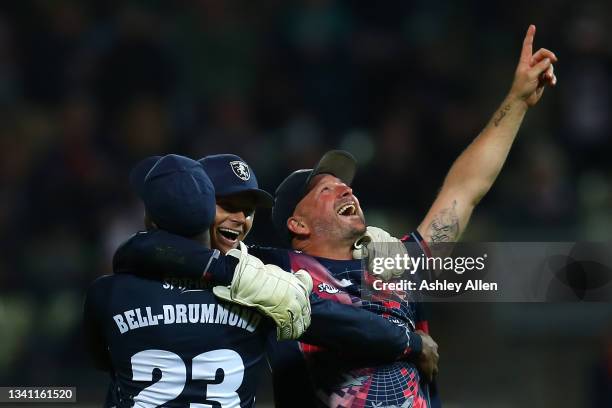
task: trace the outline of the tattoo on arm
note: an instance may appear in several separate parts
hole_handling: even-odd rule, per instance
[[[494,119],[494,123],[495,127],[497,127],[501,121],[511,109],[511,105],[509,104],[505,106],[498,112],[498,114]]]
[[[460,232],[459,223],[459,219],[456,212],[456,207],[457,201],[453,199],[453,203],[452,207],[441,210],[434,218],[430,224],[429,229],[430,240],[432,243],[453,242],[457,240]]]

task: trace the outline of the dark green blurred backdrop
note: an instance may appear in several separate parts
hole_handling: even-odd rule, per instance
[[[237,153],[252,165],[263,187],[272,191],[290,170],[311,166],[325,149],[342,147],[353,152],[361,163],[354,190],[370,222],[398,234],[414,229],[424,215],[453,160],[485,124],[509,88],[525,31],[530,23],[537,24],[536,48],[544,46],[558,54],[557,89],[546,91],[542,102],[529,113],[507,164],[495,186],[476,211],[465,239],[491,241],[609,241],[612,228],[612,93],[612,6],[607,1],[382,1],[196,1],[4,1],[0,13],[0,385],[78,385],[80,402],[101,402],[107,378],[90,367],[82,349],[79,325],[84,288],[97,276],[110,272],[111,255],[118,244],[141,226],[143,210],[126,183],[130,166],[147,155],[174,152],[198,158],[211,153]],[[612,304],[446,305],[432,306],[431,331],[440,346],[440,379],[442,400],[449,407],[599,407],[612,405]],[[266,213],[261,212],[249,241],[276,244]],[[257,400],[265,407],[271,396],[267,379]]]

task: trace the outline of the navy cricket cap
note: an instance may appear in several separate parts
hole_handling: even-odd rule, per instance
[[[199,160],[208,175],[213,182],[217,196],[222,197],[245,192],[250,193],[255,199],[255,204],[257,207],[268,208],[272,207],[274,201],[272,195],[265,191],[259,188],[255,174],[251,170],[246,162],[242,160],[239,156],[231,154],[220,154],[216,155],[209,155]]]
[[[143,201],[148,215],[157,225],[161,229],[187,237],[191,237],[201,233],[208,229],[214,220],[216,209],[214,186],[200,163],[184,156],[172,154],[161,157],[153,156],[143,160],[134,167],[130,174],[130,183]]]
[[[308,192],[309,184],[313,177],[320,174],[330,174],[338,178],[348,185],[351,185],[357,169],[356,160],[349,152],[338,150],[333,150],[326,152],[313,169],[304,169],[298,170],[292,173],[280,184],[275,193],[275,201],[272,210],[272,219],[276,230],[280,237],[289,243],[291,235],[287,227],[287,221],[293,214],[297,205]]]

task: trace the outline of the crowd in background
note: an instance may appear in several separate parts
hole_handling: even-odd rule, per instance
[[[535,48],[548,47],[558,55],[558,89],[547,90],[541,103],[530,111],[501,177],[478,209],[465,238],[471,240],[538,241],[609,240],[612,227],[612,167],[610,163],[612,119],[612,6],[609,2],[556,0],[538,4],[524,0],[509,4],[484,1],[336,1],[324,0],[280,1],[153,0],[121,1],[10,1],[0,6],[0,333],[0,382],[43,384],[65,381],[70,372],[86,372],[87,361],[73,358],[78,342],[83,290],[95,277],[110,272],[111,255],[119,243],[142,226],[142,207],[128,186],[128,170],[139,160],[152,154],[177,153],[197,158],[214,153],[236,153],[251,165],[263,187],[271,192],[292,169],[311,167],[325,150],[338,147],[353,152],[360,164],[354,188],[371,223],[382,225],[398,235],[415,228],[433,200],[452,161],[482,129],[509,89],[527,24],[537,24]],[[277,242],[265,211],[260,212],[250,240],[273,244]]]

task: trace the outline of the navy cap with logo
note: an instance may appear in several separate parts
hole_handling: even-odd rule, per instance
[[[130,183],[134,189],[143,201],[148,215],[161,229],[187,237],[198,235],[208,229],[214,220],[216,208],[214,186],[200,163],[184,156],[171,154],[164,156],[154,156],[144,159],[135,166],[130,174]]]
[[[291,234],[287,227],[287,221],[293,214],[297,205],[308,192],[309,185],[313,177],[320,174],[330,174],[338,178],[348,185],[352,183],[357,167],[355,158],[348,152],[340,150],[334,150],[326,152],[313,169],[304,169],[298,170],[292,173],[280,184],[275,193],[275,198],[274,205],[272,209],[272,217],[273,223],[278,234],[286,243],[290,243]]]
[[[230,154],[218,154],[207,156],[199,160],[202,165],[214,184],[217,197],[223,197],[241,193],[248,193],[254,196],[256,207],[268,208],[272,207],[273,201],[273,197],[267,192],[259,188],[255,174],[251,170],[246,162],[236,155]]]

